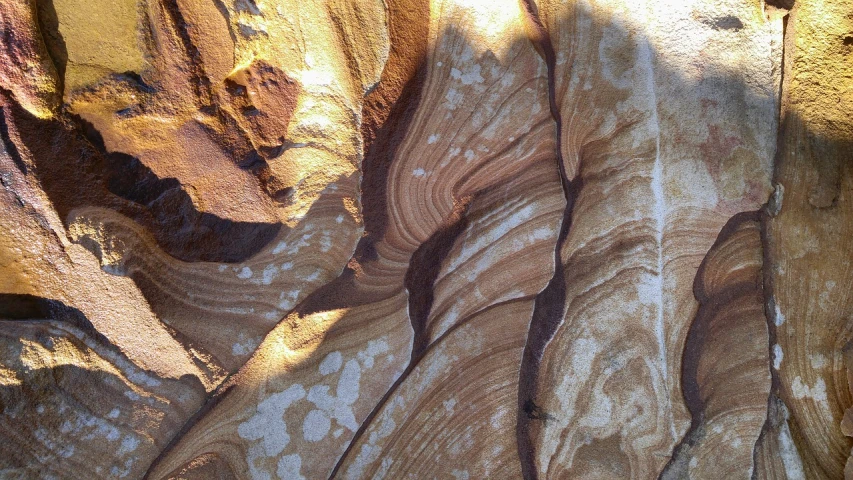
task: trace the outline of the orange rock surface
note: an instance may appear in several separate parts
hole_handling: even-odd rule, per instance
[[[0,478],[293,479],[338,478],[832,479],[853,476],[853,113],[853,1],[849,0],[520,0],[5,0],[0,9]]]

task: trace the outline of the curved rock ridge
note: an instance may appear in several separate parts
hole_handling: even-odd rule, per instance
[[[853,341],[851,335],[851,225],[853,1],[614,0],[9,0],[0,5],[0,433],[0,478],[290,479],[339,478],[834,479],[853,475]]]
[[[718,475],[728,478],[746,478],[753,474],[753,450],[768,415],[768,397],[771,386],[771,366],[768,325],[764,312],[761,234],[759,216],[751,211],[737,215],[728,221],[700,266],[693,287],[699,306],[686,339],[682,369],[682,390],[692,418],[691,426],[660,478],[702,478]]]

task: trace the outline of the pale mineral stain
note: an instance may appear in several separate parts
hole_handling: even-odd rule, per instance
[[[342,365],[342,354],[337,351],[328,354],[323,360],[320,364],[318,368],[321,375],[325,376],[335,372],[339,371]]]
[[[262,273],[262,283],[265,285],[270,285],[274,279],[278,276],[279,270],[277,266],[273,264],[270,264],[265,267]]]
[[[451,78],[458,80],[460,80],[463,85],[470,85],[476,83],[483,83],[484,79],[481,75],[481,66],[477,64],[474,64],[463,67],[464,71],[454,68],[451,69]]]
[[[306,478],[301,473],[302,458],[297,454],[285,455],[278,461],[276,473],[281,480],[305,480]]]
[[[275,456],[281,453],[290,442],[290,437],[287,432],[287,425],[284,419],[285,412],[293,403],[305,397],[306,393],[302,385],[296,384],[283,391],[272,394],[258,404],[256,413],[238,426],[238,434],[242,439],[254,441],[259,440],[264,452],[267,456]]]
[[[328,433],[331,427],[331,422],[328,416],[321,411],[316,409],[309,412],[304,419],[302,428],[303,430],[303,437],[306,441],[313,442],[317,442],[323,439]]]
[[[786,417],[779,430],[778,440],[779,442],[779,454],[781,458],[788,478],[791,479],[805,479],[803,464],[797,448],[793,440]]]
[[[251,268],[247,267],[243,267],[238,274],[237,277],[241,279],[248,279],[252,277],[253,275]]]
[[[778,304],[775,304],[774,307],[774,324],[778,327],[784,324],[786,320],[785,316],[782,312]]]
[[[816,403],[820,405],[828,412],[830,411],[827,396],[825,381],[820,377],[816,380],[815,384],[811,387],[804,383],[801,377],[797,375],[791,385],[792,395],[798,400],[806,398],[812,399]]]
[[[773,346],[773,365],[774,369],[779,370],[780,367],[783,360],[784,354],[782,348],[778,343]]]

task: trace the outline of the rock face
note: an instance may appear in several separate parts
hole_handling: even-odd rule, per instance
[[[853,161],[853,1],[485,0],[119,0],[5,0],[0,12],[0,478],[294,479],[307,478],[701,478],[789,479],[853,477]]]

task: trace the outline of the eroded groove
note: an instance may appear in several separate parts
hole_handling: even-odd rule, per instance
[[[573,181],[568,178],[562,154],[562,119],[556,97],[556,55],[550,36],[539,17],[535,4],[530,0],[525,0],[523,4],[536,32],[536,38],[531,40],[546,62],[548,78],[548,93],[550,110],[555,126],[556,143],[555,156],[566,203],[560,230],[555,247],[554,260],[555,272],[545,289],[536,296],[527,342],[523,353],[520,370],[516,436],[523,475],[526,480],[538,479],[533,443],[529,433],[530,421],[547,421],[547,412],[540,411],[533,396],[534,389],[538,376],[538,369],[546,346],[562,322],[565,308],[566,284],[565,272],[561,256],[562,247],[570,231],[574,204],[582,182],[579,176]]]
[[[353,447],[357,444],[360,437],[362,437],[367,429],[386,404],[390,397],[394,394],[428,354],[433,349],[440,345],[445,339],[449,337],[457,330],[463,327],[472,319],[487,312],[504,306],[509,304],[527,301],[531,300],[531,297],[520,297],[493,304],[482,310],[476,312],[466,317],[461,319],[439,336],[436,340],[425,347],[423,353],[417,359],[410,362],[405,370],[377,403],[376,406],[361,424],[358,430],[344,452],[340,457],[334,468],[329,476],[329,480],[337,478],[338,474],[346,459],[352,452]]]
[[[760,227],[763,261],[762,276],[764,296],[764,309],[768,332],[768,353],[773,360],[775,356],[774,347],[778,345],[777,334],[778,315],[774,297],[774,284],[772,270],[774,262],[770,250],[770,221],[781,211],[784,193],[780,178],[779,166],[783,160],[784,151],[785,115],[784,98],[787,45],[789,32],[788,23],[790,17],[787,13],[782,19],[782,33],[780,75],[778,95],[779,100],[776,148],[773,163],[772,183],[775,187],[774,193],[760,212]],[[767,416],[760,434],[753,447],[753,471],[750,480],[759,480],[764,477],[759,469],[762,448],[770,439],[770,435],[777,433],[781,423],[787,421],[787,414],[782,411],[787,409],[779,394],[781,383],[778,370],[774,367],[770,369],[771,379],[770,392],[767,399]],[[794,0],[778,0],[766,2],[780,8],[789,9],[793,7]]]
[[[732,388],[738,378],[723,378],[723,374],[713,375],[717,370],[708,371],[708,362],[728,366],[727,360],[738,367],[744,365],[734,363],[738,353],[732,352],[732,358],[717,360],[712,349],[719,344],[721,323],[725,326],[726,315],[743,315],[741,325],[747,325],[756,319],[743,313],[744,305],[756,307],[760,304],[762,328],[766,321],[764,313],[762,265],[753,266],[754,278],[750,276],[750,252],[759,260],[765,253],[750,251],[751,241],[760,249],[760,211],[739,213],[729,219],[722,229],[697,270],[693,285],[693,294],[699,305],[697,312],[689,328],[682,356],[681,381],[683,397],[691,417],[691,425],[679,443],[675,446],[670,460],[658,476],[662,480],[689,478],[693,462],[696,458],[694,448],[709,437],[709,423],[724,416],[726,411],[719,405],[715,406],[716,417],[709,417],[707,413],[716,387]],[[743,258],[738,258],[741,262],[728,270],[720,263],[733,259],[732,255],[743,252],[729,250],[734,247],[747,248]],[[751,360],[748,344],[740,349],[747,353],[747,363]],[[754,471],[754,454],[750,451],[750,469]],[[742,410],[755,406],[747,403],[737,406]],[[768,381],[771,369],[768,361],[765,365]],[[701,377],[707,384],[699,383]],[[768,359],[772,357],[772,352],[768,352]]]
[[[18,150],[17,146],[10,136],[9,128],[6,116],[7,115],[5,107],[0,106],[0,141],[2,141],[5,146],[6,151],[20,171],[25,175],[27,174],[27,166]],[[2,95],[3,103],[6,104],[10,96],[4,91]]]
[[[426,241],[416,250],[412,256],[405,278],[404,284],[409,294],[409,315],[414,333],[411,362],[416,363],[424,354],[429,342],[429,335],[427,329],[428,318],[430,313],[434,297],[434,284],[440,272],[443,261],[450,252],[460,234],[464,232],[468,225],[467,211],[474,197],[468,197],[456,202],[453,210],[443,225]]]

